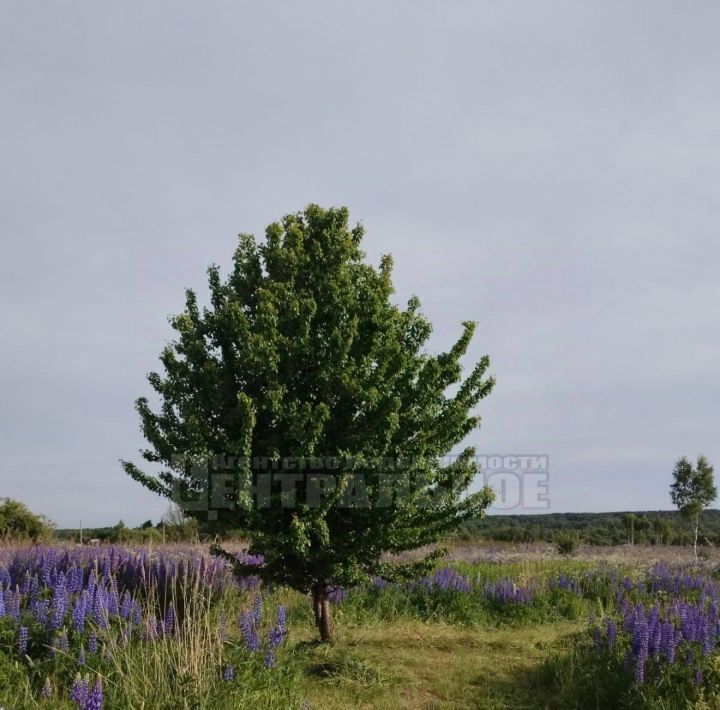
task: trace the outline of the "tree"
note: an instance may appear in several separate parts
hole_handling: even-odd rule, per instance
[[[48,537],[52,534],[53,523],[44,516],[32,513],[29,508],[20,502],[9,498],[0,498],[0,538],[13,539],[29,539],[35,541]]]
[[[195,541],[198,537],[198,520],[187,516],[182,509],[177,503],[173,502],[169,506],[157,527],[162,533],[163,542]]]
[[[654,520],[653,525],[656,538],[656,544],[671,544],[673,537],[673,528],[671,522],[659,517]]]
[[[121,542],[127,539],[128,528],[121,518],[118,523],[113,529],[113,535],[116,541]]]
[[[367,582],[374,574],[397,580],[409,578],[430,567],[437,554],[412,565],[390,564],[384,556],[432,544],[463,521],[481,515],[493,499],[489,488],[467,493],[477,471],[474,448],[466,447],[456,458],[444,458],[481,422],[473,408],[490,392],[495,381],[485,375],[490,361],[484,356],[463,380],[461,362],[473,337],[475,322],[464,322],[461,336],[447,353],[429,354],[424,348],[432,330],[414,296],[403,310],[392,303],[392,259],[384,255],[378,269],[367,263],[360,248],[363,227],[348,227],[348,210],[311,206],[267,227],[265,243],[241,234],[230,274],[223,281],[218,266],[208,268],[210,305],[202,309],[194,292],[187,290],[185,310],[170,321],[178,336],[161,354],[164,373],[147,376],[160,401],[156,412],[145,397],[137,401],[142,430],[151,447],[141,456],[164,469],[157,475],[147,474],[131,462],[121,462],[129,475],[153,491],[179,500],[185,514],[243,532],[252,554],[263,554],[265,562],[258,571],[268,582],[284,584],[310,594],[321,639],[333,640],[333,625],[328,599],[333,589]],[[250,571],[232,557],[238,574]]]
[[[623,515],[623,524],[628,532],[628,541],[630,545],[634,545],[635,537],[634,539],[635,527],[636,523],[638,519],[634,513],[630,512]]]
[[[684,517],[691,521],[694,527],[693,547],[695,556],[697,559],[697,544],[700,514],[717,496],[717,490],[714,484],[713,475],[713,468],[705,457],[701,455],[697,458],[697,463],[694,468],[687,458],[683,457],[677,461],[673,473],[673,482],[671,486],[671,498],[673,503]]]
[[[647,535],[651,527],[651,522],[647,516],[648,515],[642,515],[636,519],[634,527],[637,532],[640,533],[640,538],[642,543],[647,543]]]
[[[161,522],[168,526],[183,527],[189,522],[189,518],[184,513],[180,506],[177,503],[173,502],[168,507],[166,511],[161,518]]]

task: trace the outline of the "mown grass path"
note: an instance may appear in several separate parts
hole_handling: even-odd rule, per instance
[[[578,622],[563,622],[530,627],[498,629],[467,629],[443,624],[398,622],[372,626],[344,628],[339,644],[329,648],[300,642],[297,652],[303,656],[306,691],[311,707],[326,710],[333,708],[434,709],[488,708],[494,710],[505,708],[522,709],[555,708],[552,691],[542,680],[542,662],[551,654],[567,648],[571,636],[582,627]],[[312,631],[303,629],[302,634],[311,639]]]

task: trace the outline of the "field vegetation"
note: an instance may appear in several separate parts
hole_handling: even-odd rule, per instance
[[[714,560],[668,557],[660,547],[645,559],[623,555],[562,557],[550,549],[500,560],[498,549],[456,547],[429,575],[410,583],[389,583],[379,578],[364,587],[332,590],[331,599],[339,632],[335,644],[319,644],[311,607],[304,595],[281,586],[264,586],[255,575],[235,579],[226,560],[209,556],[203,547],[185,545],[150,547],[29,546],[17,543],[0,549],[0,706],[8,708],[355,708],[528,708],[577,707],[657,708],[714,707],[720,702],[717,639],[720,628],[720,586]],[[262,566],[263,560],[235,551],[244,564]]]

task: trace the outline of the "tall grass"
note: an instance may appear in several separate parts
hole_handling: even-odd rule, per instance
[[[105,708],[169,710],[242,707],[275,708],[301,708],[303,700],[294,677],[294,665],[283,663],[287,651],[278,648],[279,659],[276,668],[266,668],[262,653],[250,653],[245,645],[238,624],[238,610],[252,604],[254,594],[230,585],[208,585],[198,568],[190,568],[185,575],[167,579],[162,585],[149,584],[135,590],[134,600],[142,610],[142,622],[136,625],[112,617],[109,628],[103,629],[89,618],[83,636],[71,635],[68,649],[44,647],[34,641],[29,655],[21,656],[17,650],[17,622],[9,618],[0,618],[0,708],[78,708],[69,699],[69,691],[78,673],[92,682],[98,677],[102,680]],[[157,632],[156,619],[166,619],[169,612],[177,619],[172,632]],[[97,650],[91,653],[87,643],[91,633],[97,637]],[[35,638],[46,638],[38,625]],[[43,697],[43,688],[50,690],[50,697]],[[232,678],[228,677],[227,668],[232,668]]]
[[[123,643],[119,637],[112,636],[104,652],[109,664],[106,681],[109,696],[118,707],[121,700],[129,707],[165,707],[169,700],[173,699],[175,707],[205,707],[217,688],[222,669],[224,640],[218,626],[217,606],[222,607],[222,599],[215,600],[212,590],[201,587],[199,578],[195,575],[171,586],[165,590],[152,590],[147,599],[147,611],[152,618],[165,615],[163,609],[156,608],[159,599],[163,599],[165,608],[177,610],[179,623],[175,634],[165,636],[151,643],[143,644]]]

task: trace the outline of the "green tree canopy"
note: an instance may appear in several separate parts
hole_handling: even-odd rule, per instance
[[[671,485],[671,499],[682,515],[692,521],[694,525],[694,551],[697,558],[697,543],[700,513],[717,497],[717,490],[714,484],[713,473],[713,468],[703,455],[698,457],[695,468],[687,458],[683,457],[677,461],[673,473],[673,481]]]
[[[143,432],[150,445],[142,457],[164,470],[151,476],[130,462],[122,462],[127,473],[149,489],[179,500],[184,513],[244,532],[252,552],[265,556],[262,576],[312,594],[318,627],[324,640],[333,637],[327,596],[333,588],[361,583],[378,574],[398,578],[415,573],[422,567],[384,563],[384,553],[398,553],[430,544],[464,520],[481,515],[493,498],[489,488],[466,494],[477,471],[473,448],[467,447],[451,460],[445,456],[480,424],[473,407],[493,389],[484,356],[463,380],[461,363],[475,331],[475,323],[464,321],[460,337],[448,352],[433,355],[424,350],[432,329],[414,296],[403,310],[392,303],[391,257],[383,256],[378,269],[367,263],[361,250],[362,226],[348,227],[348,210],[311,206],[268,227],[264,243],[241,234],[230,273],[223,279],[217,266],[209,267],[210,305],[201,308],[194,292],[187,290],[185,311],[170,320],[178,338],[162,351],[163,374],[151,373],[148,378],[160,401],[154,410],[145,397],[136,401]]]
[[[50,536],[52,532],[52,523],[44,516],[35,514],[24,504],[9,498],[0,498],[0,538],[13,539],[26,539],[37,540]]]

